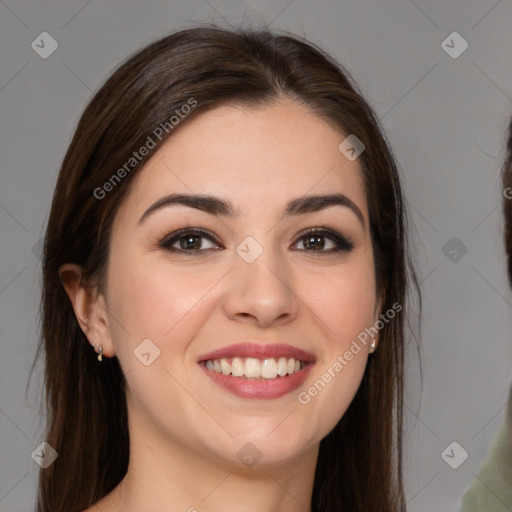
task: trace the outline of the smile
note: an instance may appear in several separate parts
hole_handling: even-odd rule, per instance
[[[301,386],[316,363],[316,357],[311,353],[294,346],[282,343],[264,344],[256,343],[251,341],[228,346],[200,356],[198,361],[199,365],[209,379],[222,388],[239,397],[247,399],[274,399],[287,395]]]
[[[235,357],[233,358],[224,358],[211,360],[207,360],[205,365],[208,370],[213,371],[220,374],[249,379],[274,379],[284,377],[298,372],[305,367],[307,363],[298,359],[282,357],[278,358],[266,358],[264,359]]]

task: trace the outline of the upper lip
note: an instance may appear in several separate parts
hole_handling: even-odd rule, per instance
[[[253,342],[246,342],[227,346],[200,356],[199,362],[203,361],[226,358],[239,357],[250,357],[259,359],[270,358],[277,358],[281,357],[294,358],[306,362],[315,362],[314,355],[306,351],[284,343],[261,344]]]

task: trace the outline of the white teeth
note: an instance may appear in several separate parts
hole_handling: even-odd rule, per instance
[[[222,373],[225,375],[229,375],[231,372],[231,365],[225,360],[227,359],[221,359],[221,361],[220,361]]]
[[[270,358],[272,359],[265,359],[261,365],[261,376],[265,378],[273,379],[277,377],[277,364],[275,360],[276,359]],[[298,361],[299,365],[300,368],[300,361]]]
[[[235,377],[245,377],[251,379],[274,379],[298,372],[306,364],[297,359],[281,357],[277,360],[274,358],[266,358],[261,360],[256,358],[246,358],[234,357],[230,365],[227,358],[223,358],[219,360],[210,360],[206,361],[206,368],[217,373],[221,373],[225,375],[231,375]]]
[[[237,357],[234,357],[231,366],[231,373],[233,376],[237,376],[239,377],[244,375],[245,366],[241,359]]]
[[[253,358],[247,358],[245,362],[245,368],[244,375],[249,378],[257,378],[261,376],[261,372],[260,363],[257,359]]]
[[[277,373],[280,377],[285,376],[288,372],[287,360],[285,357],[281,357],[278,361],[277,366]]]

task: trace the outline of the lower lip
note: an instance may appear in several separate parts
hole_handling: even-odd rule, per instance
[[[251,380],[222,374],[206,368],[204,361],[199,364],[205,372],[215,383],[236,395],[243,398],[260,399],[273,399],[281,397],[293,391],[301,386],[314,365],[313,363],[308,363],[303,369],[296,373],[273,379],[263,380]]]

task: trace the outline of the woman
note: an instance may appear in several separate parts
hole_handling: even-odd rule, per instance
[[[58,459],[40,474],[38,512],[86,511],[226,510],[405,511],[401,461],[405,299],[409,281],[417,285],[406,251],[406,217],[396,165],[374,114],[341,67],[319,49],[299,39],[262,30],[229,31],[211,26],[180,31],[145,47],[117,69],[87,105],[62,165],[54,196],[44,247],[43,345],[45,353],[48,423],[45,441],[58,452]]]

